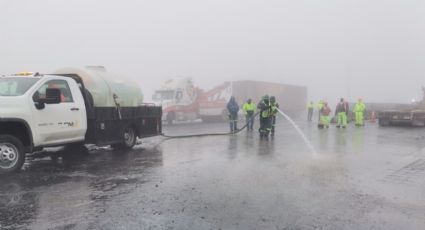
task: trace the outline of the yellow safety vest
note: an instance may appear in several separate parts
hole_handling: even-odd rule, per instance
[[[245,113],[246,114],[249,112],[247,111],[251,111],[255,113],[256,109],[256,105],[255,104],[251,102],[252,103],[245,103],[243,106],[243,110]]]

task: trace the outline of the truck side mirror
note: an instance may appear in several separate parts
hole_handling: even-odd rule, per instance
[[[35,99],[35,107],[39,110],[40,110],[45,108],[45,104],[59,104],[61,101],[61,94],[60,89],[52,88],[47,88],[46,91],[46,97],[44,98],[39,98]]]

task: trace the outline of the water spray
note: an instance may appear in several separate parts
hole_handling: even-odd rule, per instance
[[[317,155],[317,151],[316,151],[311,143],[299,127],[289,116],[279,109],[277,109],[278,112],[287,120],[288,120],[295,129],[299,134],[302,138],[307,146],[311,152],[312,154]]]

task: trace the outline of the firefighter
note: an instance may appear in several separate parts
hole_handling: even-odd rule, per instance
[[[349,106],[347,102],[345,102],[343,98],[341,98],[339,103],[338,103],[336,108],[335,115],[337,118],[337,128],[341,128],[339,127],[346,128],[347,126],[347,115],[349,111]]]
[[[270,103],[272,111],[271,116],[271,136],[274,136],[275,130],[276,121],[277,109],[279,109],[279,105],[276,101],[276,100],[275,96],[271,96],[270,99]]]
[[[312,121],[314,110],[314,103],[312,100],[311,102],[307,104],[308,116],[308,121]]]
[[[248,132],[253,130],[254,120],[254,115],[256,111],[256,107],[254,103],[253,104],[252,99],[248,99],[246,103],[243,106],[243,110],[246,117],[246,124]]]
[[[237,131],[238,130],[237,125],[238,118],[239,106],[234,96],[232,96],[227,104],[227,109],[229,113],[230,131],[232,133]]]
[[[359,98],[357,103],[356,103],[354,107],[355,121],[355,125],[358,126],[363,126],[364,124],[364,114],[366,109],[366,105],[363,102],[361,98]]]
[[[260,126],[259,130],[261,139],[262,138],[267,138],[271,130],[271,121],[272,111],[272,107],[270,104],[270,99],[268,95],[265,95],[259,103],[257,107],[259,109],[260,113],[260,119],[259,117],[260,122]]]
[[[329,128],[330,120],[330,115],[331,111],[330,107],[329,107],[327,102],[323,102],[323,106],[320,112],[320,123],[319,127],[325,128]]]

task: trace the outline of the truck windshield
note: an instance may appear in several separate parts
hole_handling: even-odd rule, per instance
[[[5,78],[0,78],[0,96],[20,96],[24,94],[24,93],[40,79],[36,78],[12,77],[7,77]]]
[[[157,101],[164,100],[170,100],[174,99],[175,91],[173,90],[168,90],[164,91],[156,91],[153,97],[153,100]]]

